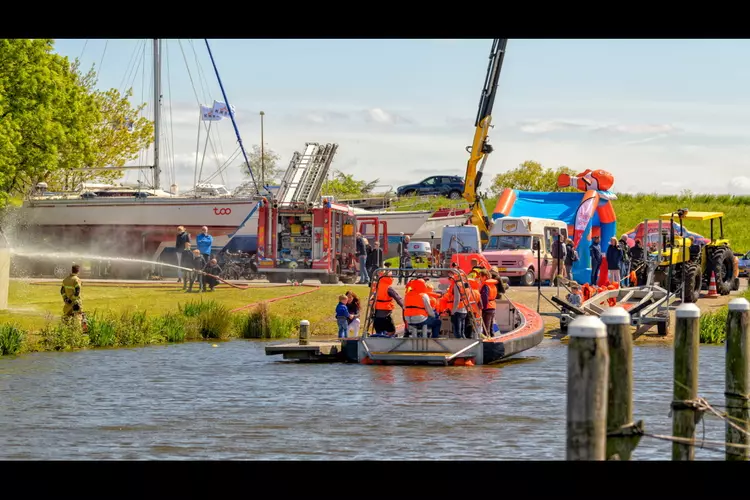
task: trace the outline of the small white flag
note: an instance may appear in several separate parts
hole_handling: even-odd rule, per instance
[[[220,121],[223,117],[215,112],[213,108],[206,106],[200,105],[202,121]]]
[[[226,104],[218,101],[214,101],[213,108],[213,113],[218,115],[222,117],[230,118],[230,113],[228,108]],[[232,114],[236,114],[236,110],[233,104],[231,107]]]

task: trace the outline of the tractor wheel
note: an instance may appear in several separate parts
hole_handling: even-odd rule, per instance
[[[715,273],[717,290],[720,295],[728,295],[733,287],[734,255],[729,247],[716,247],[713,252],[710,259],[711,266],[709,268],[707,277],[710,282],[710,273],[712,269]]]
[[[685,279],[685,292],[684,294],[686,303],[696,303],[700,297],[700,292],[702,284],[702,278],[698,263],[691,261],[683,264],[683,267]]]

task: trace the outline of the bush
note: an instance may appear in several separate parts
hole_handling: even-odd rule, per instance
[[[127,311],[122,313],[119,319],[117,330],[117,343],[121,346],[125,346],[144,345],[154,343],[154,341],[158,342],[158,338],[154,339],[152,324],[147,317],[145,312],[140,311],[134,312]]]
[[[89,344],[96,347],[113,347],[118,344],[117,331],[120,325],[116,318],[111,316],[107,317],[99,314],[95,311],[91,316],[87,316]]]
[[[226,340],[230,338],[232,334],[232,319],[228,307],[221,305],[214,304],[212,307],[204,309],[198,316],[199,331],[202,339],[215,339]]]
[[[82,330],[80,324],[74,321],[62,321],[56,324],[50,323],[46,324],[40,332],[41,339],[41,344],[44,350],[51,350],[58,351],[62,350],[83,348],[89,345],[89,337]]]
[[[186,322],[183,316],[175,313],[168,313],[168,314],[153,319],[152,324],[154,332],[158,334],[168,343],[183,342],[186,337]]]
[[[0,327],[0,356],[17,354],[21,349],[25,337],[27,336],[25,331],[15,325],[9,324],[2,324]]]
[[[293,335],[296,330],[299,323],[298,319],[294,317],[281,317],[270,312],[267,304],[263,302],[252,309],[247,315],[238,317],[235,326],[241,338],[250,339],[255,339],[284,338]]]

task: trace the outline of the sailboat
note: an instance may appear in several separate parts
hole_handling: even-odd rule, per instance
[[[174,245],[178,226],[182,226],[195,236],[203,226],[207,226],[216,246],[224,246],[233,235],[257,236],[257,215],[255,211],[262,196],[273,196],[273,188],[265,187],[266,191],[233,193],[222,184],[196,183],[191,191],[180,195],[175,184],[167,191],[161,187],[162,116],[162,40],[153,38],[153,119],[154,125],[153,164],[145,166],[110,167],[105,170],[151,170],[151,186],[130,186],[96,183],[83,183],[71,192],[49,192],[45,183],[39,183],[23,202],[15,227],[14,246],[46,252],[77,252],[90,255],[106,255],[157,260],[164,249]],[[375,216],[387,222],[392,242],[404,235],[414,235],[434,214],[430,210],[398,212],[355,209],[357,216],[363,218]],[[40,260],[29,273],[33,275],[65,274],[67,266]],[[132,278],[143,278],[148,272],[137,268],[125,274]],[[232,112],[230,116],[243,154],[242,142]],[[217,105],[228,106],[215,100],[213,113]],[[445,224],[455,223],[446,218]]]

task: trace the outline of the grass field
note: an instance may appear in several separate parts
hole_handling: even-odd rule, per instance
[[[613,204],[617,217],[617,235],[621,234],[632,229],[646,218],[655,219],[658,215],[671,212],[679,208],[687,208],[692,211],[717,211],[724,212],[724,236],[729,239],[733,251],[745,253],[750,249],[750,228],[747,224],[750,220],[750,196],[710,195],[694,195],[690,196],[643,194],[618,194],[618,198]],[[467,206],[464,201],[454,201],[443,198],[405,199],[397,203],[397,209],[405,210],[431,209],[436,210],[442,207],[463,208]],[[710,236],[710,222],[686,222],[685,227],[706,237]],[[486,210],[491,214],[497,202],[497,198],[490,198],[485,201]],[[719,233],[717,224],[715,233]]]
[[[259,302],[299,293],[310,292],[303,295],[269,303],[270,312],[310,320],[312,334],[335,334],[334,310],[339,295],[350,289],[357,293],[365,302],[368,291],[366,286],[347,286],[314,288],[286,286],[258,287],[242,290],[221,286],[213,292],[199,293],[186,293],[178,286],[162,288],[146,288],[114,286],[110,285],[102,286],[84,281],[82,294],[84,309],[89,315],[97,311],[108,311],[119,314],[125,312],[146,312],[150,315],[158,315],[178,311],[179,306],[192,301],[213,300],[231,310]],[[14,323],[25,329],[33,330],[41,328],[48,322],[48,318],[57,319],[61,315],[62,307],[58,283],[33,284],[12,279],[9,290],[9,311],[0,311],[0,323]]]

